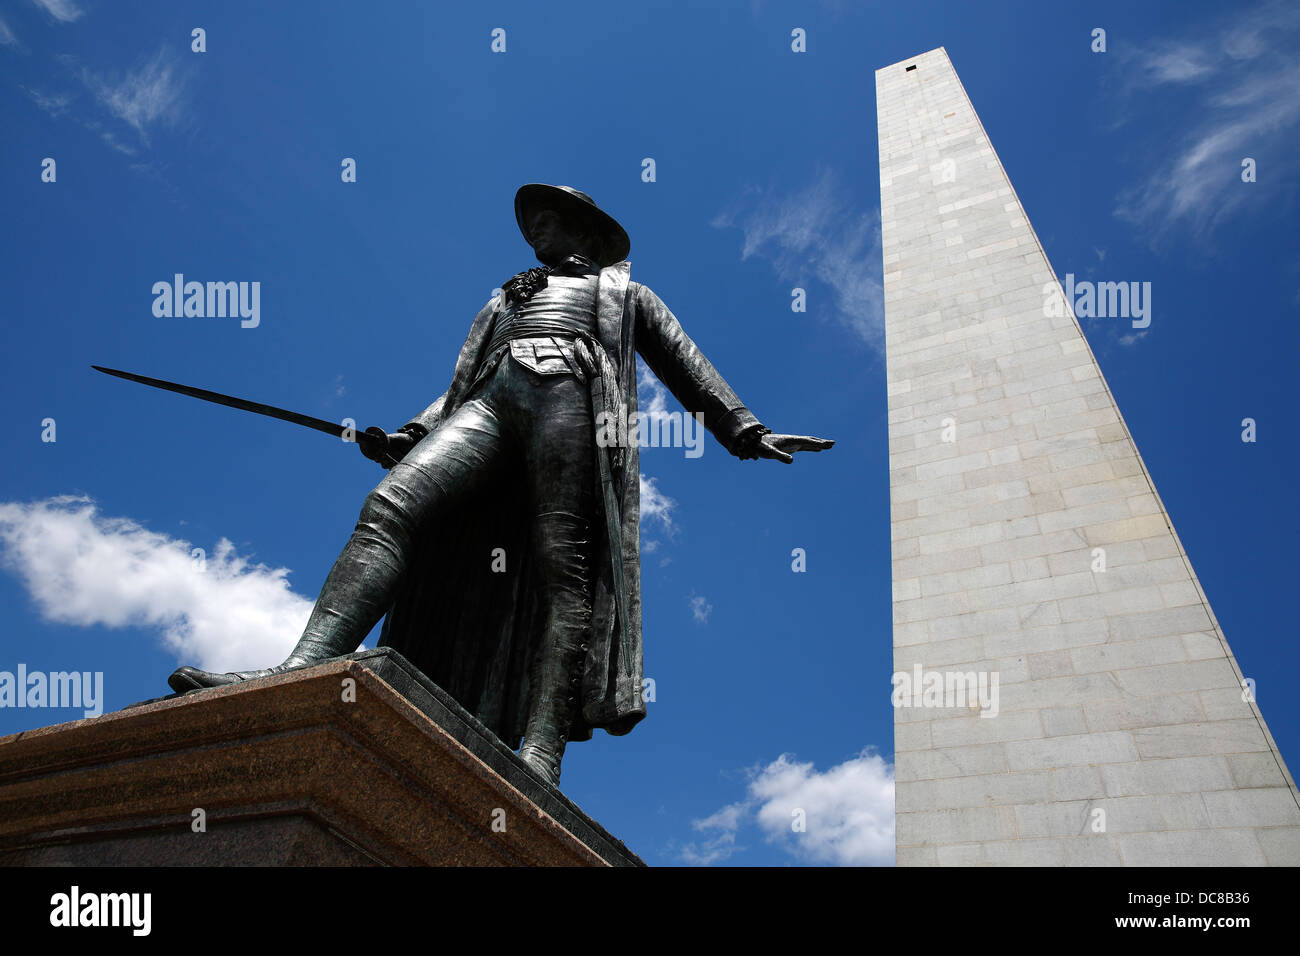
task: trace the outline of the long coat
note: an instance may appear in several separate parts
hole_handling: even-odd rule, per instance
[[[439,516],[423,531],[383,627],[380,645],[395,648],[476,716],[506,744],[517,750],[527,721],[530,664],[544,625],[527,532],[526,498],[514,474],[481,481],[455,514]],[[705,426],[726,449],[736,455],[744,435],[761,425],[685,332],[662,300],[644,285],[629,281],[630,263],[626,260],[600,270],[597,288],[597,337],[618,370],[618,383],[627,412],[637,410],[636,353],[689,412],[701,412]],[[630,441],[613,476],[621,531],[621,555],[631,646],[630,660],[621,657],[609,540],[602,507],[592,516],[593,564],[593,630],[582,672],[581,712],[570,731],[569,740],[589,740],[595,726],[622,736],[644,717],[639,540],[639,447]],[[414,420],[432,432],[463,403],[485,360],[500,302],[497,295],[475,317],[447,391]],[[506,572],[498,571],[502,554]]]

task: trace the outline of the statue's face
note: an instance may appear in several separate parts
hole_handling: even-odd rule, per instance
[[[529,221],[530,240],[540,261],[547,262],[556,262],[571,254],[580,254],[594,258],[590,236],[582,226],[562,216],[554,210],[543,210],[533,214]]]

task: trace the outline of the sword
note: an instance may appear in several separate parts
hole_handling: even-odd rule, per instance
[[[131,381],[215,403],[308,427],[343,439],[350,429],[335,423],[261,403],[239,398],[208,390],[99,366],[91,365],[94,370]],[[383,429],[373,426],[360,433],[353,430],[353,439],[379,453],[391,463],[389,467],[399,462],[388,452],[388,438]]]
[[[570,367],[580,382],[587,379],[595,429],[596,456],[603,500],[603,508],[610,553],[620,652],[625,666],[631,669],[632,651],[623,563],[621,519],[607,448],[600,440],[600,421],[597,413],[602,410],[603,402],[601,397],[605,385],[602,366],[592,350],[601,348],[594,339],[590,348],[582,336],[574,340],[575,361],[582,368],[581,376],[578,368]]]

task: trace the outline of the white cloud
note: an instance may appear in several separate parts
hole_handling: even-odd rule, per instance
[[[705,819],[693,821],[692,826],[697,831],[707,833],[714,830],[712,835],[704,838],[701,843],[691,842],[680,849],[681,859],[688,864],[704,866],[727,860],[738,851],[745,849],[736,844],[737,831],[743,822],[747,809],[744,803],[728,805]]]
[[[180,114],[183,85],[174,55],[164,47],[153,59],[138,69],[127,72],[118,79],[107,79],[86,68],[81,69],[81,77],[86,86],[112,115],[134,128],[144,142],[148,143],[148,128],[159,122],[174,122]]]
[[[640,496],[640,518],[643,525],[651,521],[658,521],[665,532],[671,533],[675,528],[672,516],[672,512],[676,505],[675,500],[668,497],[659,490],[656,484],[657,479],[641,474],[639,478]]]
[[[149,129],[159,123],[175,123],[183,112],[181,70],[173,54],[164,46],[152,60],[138,69],[110,78],[82,65],[74,55],[61,54],[55,58],[79,78],[99,106],[77,111],[78,115],[69,109],[75,97],[68,93],[47,94],[39,90],[25,89],[35,104],[54,118],[66,114],[92,132],[108,147],[129,156],[136,156],[139,150],[123,140],[113,129],[106,128],[104,112],[131,128],[144,146],[149,146]],[[132,168],[149,169],[147,165],[133,164]]]
[[[667,402],[669,393],[640,357],[636,358],[638,397],[638,420],[646,423],[644,434],[661,434],[660,419],[670,412]]]
[[[140,627],[158,630],[165,645],[186,663],[217,671],[265,667],[286,657],[304,628],[314,602],[290,591],[287,568],[271,568],[238,555],[231,541],[220,539],[201,565],[192,555],[192,543],[147,529],[130,519],[101,516],[91,498],[60,496],[28,503],[0,503],[0,563],[20,578],[42,616],[50,622],[90,627]]]
[[[75,21],[83,15],[83,11],[71,0],[31,0],[35,5],[42,9],[58,21],[66,23]]]
[[[1203,77],[1213,72],[1212,58],[1208,51],[1189,44],[1171,44],[1157,47],[1142,54],[1140,62],[1145,70],[1147,83],[1186,83]]]
[[[657,522],[661,530],[671,538],[677,533],[672,514],[677,503],[658,489],[655,478],[641,474],[639,478],[640,498],[640,520],[644,531],[651,522]],[[638,356],[637,363],[638,410],[639,419],[653,424],[658,427],[658,417],[667,414],[667,390]],[[646,541],[642,547],[643,552],[650,553],[657,549],[658,541]]]
[[[882,267],[878,210],[860,211],[844,201],[848,193],[831,170],[822,170],[807,188],[784,195],[763,192],[714,218],[711,224],[718,228],[736,227],[743,231],[742,260],[758,254],[771,262],[780,278],[805,288],[812,279],[830,290],[836,315],[870,346],[883,352],[883,288],[879,277]]]
[[[0,45],[10,46],[17,44],[17,38],[12,30],[2,18],[0,18]]]
[[[852,758],[821,773],[810,762],[800,763],[785,753],[765,767],[750,770],[746,799],[725,806],[713,815],[693,822],[694,830],[708,835],[699,843],[689,843],[679,851],[684,862],[705,865],[727,859],[743,847],[738,842],[738,835],[745,826],[756,826],[768,842],[777,845],[801,862],[841,865],[893,865],[895,852],[893,767],[870,747]],[[797,833],[793,825],[801,816],[807,829]]]
[[[713,609],[712,604],[703,596],[694,595],[688,598],[694,620],[699,624],[707,623]]]
[[[1156,157],[1143,181],[1122,194],[1115,214],[1142,227],[1155,240],[1180,229],[1203,235],[1233,213],[1256,187],[1240,181],[1242,159],[1268,157],[1273,168],[1259,173],[1277,180],[1294,176],[1296,163],[1291,141],[1300,123],[1300,69],[1293,52],[1300,39],[1300,9],[1291,4],[1268,3],[1244,15],[1234,13],[1230,29],[1201,31],[1195,40],[1160,42],[1120,60],[1121,67],[1131,74],[1125,93],[1166,112],[1170,107],[1158,88],[1165,85],[1189,86],[1190,103],[1178,110],[1195,118],[1181,138],[1170,139],[1164,134],[1149,144]],[[1125,108],[1124,115],[1131,120],[1141,114]]]

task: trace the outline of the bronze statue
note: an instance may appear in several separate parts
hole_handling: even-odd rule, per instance
[[[639,563],[639,447],[635,439],[616,441],[599,428],[637,410],[636,353],[688,410],[701,412],[705,426],[728,451],[742,459],[771,458],[790,464],[794,452],[829,449],[830,440],[772,433],[748,410],[651,289],[629,280],[628,234],[584,193],[565,186],[527,184],[515,197],[516,222],[543,266],[516,275],[477,313],[445,394],[395,433],[365,436],[361,451],[390,469],[366,499],[354,532],[328,575],[299,644],[282,664],[264,670],[219,674],[182,666],[168,680],[178,692],[267,676],[353,652],[385,613],[381,644],[396,648],[514,749],[547,783],[557,785],[566,741],[590,739],[593,727],[624,735],[644,716]]]

